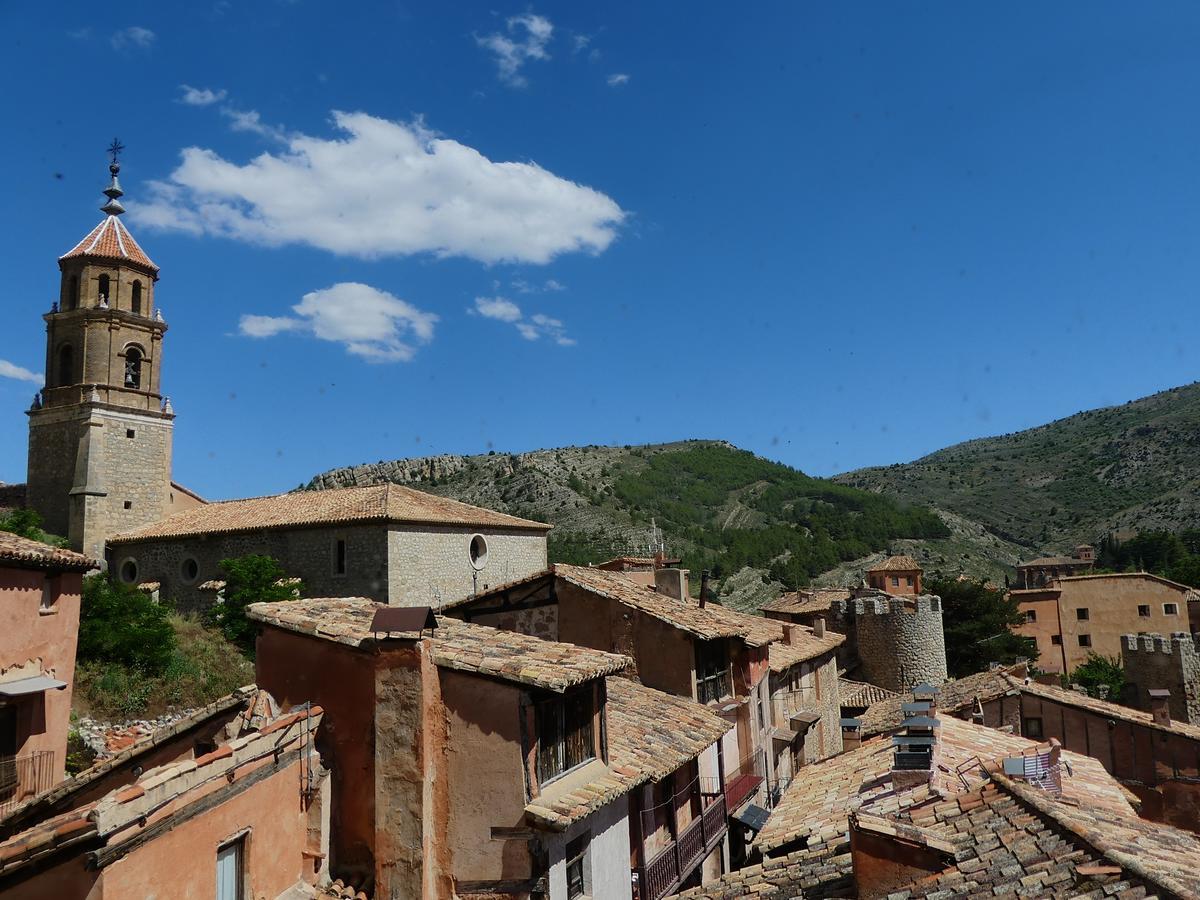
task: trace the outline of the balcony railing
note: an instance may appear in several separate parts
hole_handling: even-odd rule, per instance
[[[731,811],[735,811],[750,797],[755,794],[765,779],[766,769],[763,750],[759,749],[740,764],[737,770],[726,775],[724,796],[727,808]]]
[[[694,870],[721,841],[727,829],[725,800],[721,794],[703,797],[706,804],[698,818],[694,819],[670,844],[645,864],[640,874],[639,882],[642,886],[641,900],[658,900],[674,891]]]
[[[53,786],[55,774],[55,751],[40,751],[25,756],[17,757],[0,756],[0,816],[4,815],[21,802]]]

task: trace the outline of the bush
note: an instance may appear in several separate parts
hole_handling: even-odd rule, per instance
[[[252,603],[288,601],[294,599],[304,589],[302,584],[285,585],[280,583],[286,576],[278,561],[268,555],[250,555],[222,560],[220,566],[225,576],[224,600],[214,605],[206,615],[206,624],[219,629],[227,639],[249,653],[253,652],[257,626],[246,617],[246,607]]]
[[[924,585],[924,591],[941,596],[943,607],[943,625],[949,675],[957,678],[987,669],[990,663],[1010,664],[1020,659],[1037,659],[1037,648],[1033,639],[1015,634],[1009,630],[1023,622],[1017,603],[1002,590],[991,588],[981,581],[930,578]]]
[[[0,531],[12,533],[33,540],[59,547],[67,547],[69,542],[64,538],[44,532],[41,527],[41,516],[32,509],[19,508],[11,511],[6,515],[0,517]]]
[[[99,574],[85,578],[83,586],[77,655],[80,663],[112,664],[129,669],[135,669],[150,675],[162,673],[176,649],[175,634],[168,620],[170,607],[154,600],[147,594]]]
[[[1126,681],[1119,657],[1107,657],[1094,653],[1089,653],[1086,661],[1072,672],[1069,679],[1070,683],[1078,684],[1087,689],[1090,696],[1100,696],[1099,687],[1103,685],[1109,687],[1107,698],[1116,704],[1123,701]]]

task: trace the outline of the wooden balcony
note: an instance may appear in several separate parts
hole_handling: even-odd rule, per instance
[[[55,772],[55,751],[40,751],[25,756],[15,757],[0,756],[0,817],[6,814],[14,807],[38,793],[53,787]]]
[[[694,820],[665,848],[645,864],[639,872],[642,900],[657,900],[673,892],[683,883],[722,840],[727,829],[725,797],[720,794],[704,796],[705,805],[699,817]]]

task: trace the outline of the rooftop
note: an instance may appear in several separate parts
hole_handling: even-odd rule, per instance
[[[519,529],[545,532],[552,526],[463,503],[396,484],[385,484],[318,491],[302,491],[256,498],[207,503],[179,513],[157,522],[110,537],[109,544],[156,538],[171,538],[220,533],[230,533],[268,529],[354,523],[385,523]]]
[[[67,570],[85,572],[99,567],[97,562],[81,554],[22,537],[13,533],[0,531],[0,565],[53,570]]]
[[[936,705],[939,712],[952,713],[974,705],[977,699],[981,703],[1010,693],[1014,688],[1005,675],[1010,672],[1025,671],[1018,666],[1010,669],[983,672],[948,681],[939,686]],[[895,694],[870,705],[860,717],[863,737],[898,729],[903,721],[901,704],[914,701],[912,692]]]
[[[893,555],[869,567],[866,571],[870,572],[893,571],[903,572],[908,571],[920,571],[922,568],[920,564],[910,556],[906,555]]]
[[[901,695],[873,684],[839,678],[839,699],[842,707],[868,707],[894,699],[898,701]]]
[[[60,257],[60,261],[80,257],[91,257],[123,263],[134,263],[157,274],[158,268],[149,258],[121,221],[114,215],[109,215],[97,225],[76,246]]]
[[[1092,697],[1076,691],[1006,676],[1010,688],[1068,706],[1094,713],[1109,719],[1117,719],[1170,734],[1175,734],[1200,741],[1200,726],[1173,720],[1169,725],[1161,725],[1155,722],[1151,714],[1118,704]]]
[[[931,783],[900,792],[894,790],[890,774],[893,761],[892,741],[879,739],[866,742],[858,748],[799,770],[754,843],[766,854],[797,841],[805,841],[809,849],[835,845],[845,839],[849,813],[871,802],[875,808],[893,812],[931,800],[969,791],[979,784],[978,766],[1005,757],[1034,752],[1046,746],[1012,734],[947,717],[942,719],[937,741],[935,776]],[[1073,773],[1063,779],[1064,796],[1083,802],[1133,814],[1124,790],[1095,759],[1063,751],[1062,755]],[[964,767],[964,779],[955,773],[959,767]]]
[[[828,613],[834,600],[848,600],[854,595],[850,589],[835,588],[833,589],[818,589],[803,591],[787,592],[759,607],[762,611],[798,614],[813,614]]]
[[[562,693],[571,686],[620,671],[630,665],[627,657],[447,618],[439,618],[437,629],[428,636],[432,660],[439,666]],[[248,616],[256,621],[317,638],[356,647],[373,644],[377,637],[370,629],[376,610],[390,607],[365,598],[323,598],[252,604],[247,609]],[[406,637],[416,640],[419,634],[412,631]]]

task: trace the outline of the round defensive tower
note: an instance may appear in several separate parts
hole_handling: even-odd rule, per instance
[[[852,628],[859,663],[858,678],[887,689],[902,692],[924,682],[936,686],[947,680],[947,667],[940,598],[932,595],[904,598],[880,594],[835,602],[835,619],[848,631]]]

